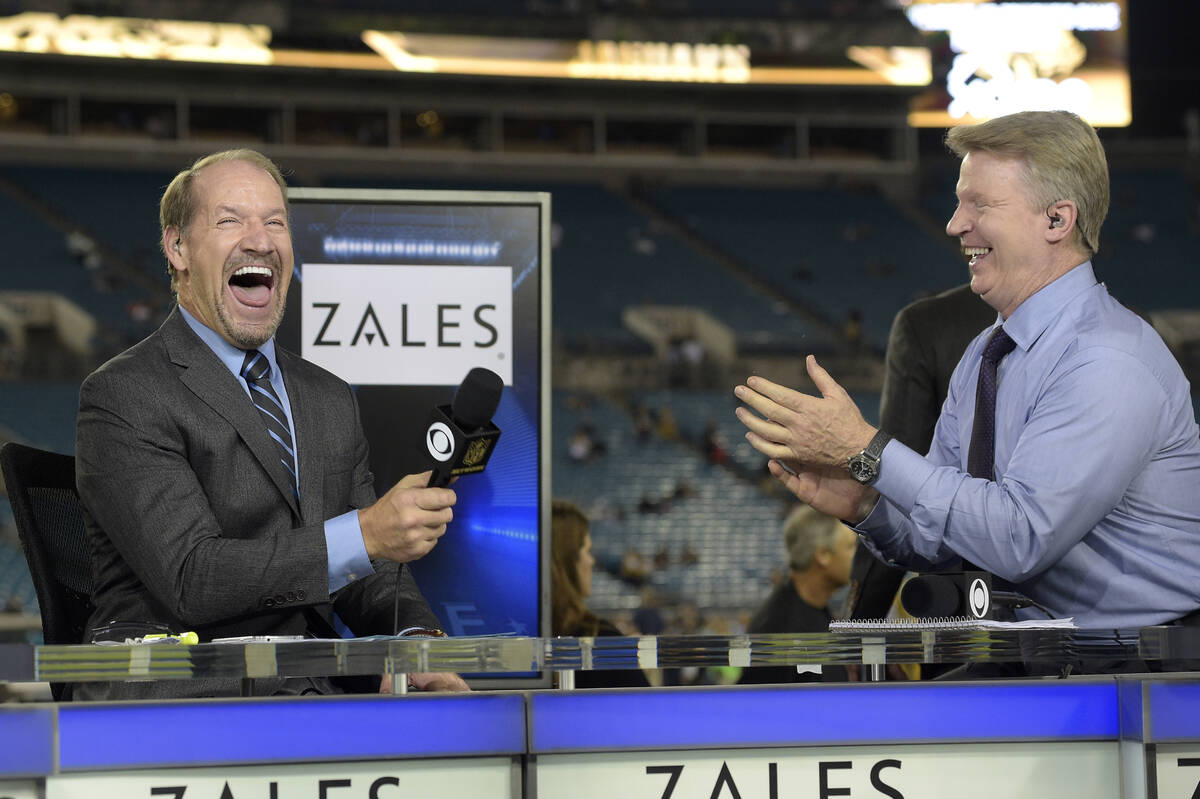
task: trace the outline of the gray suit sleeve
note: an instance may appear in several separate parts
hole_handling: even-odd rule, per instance
[[[372,562],[376,570],[374,575],[346,586],[334,595],[334,609],[356,635],[389,635],[409,627],[441,628],[440,623],[419,590],[407,566],[384,560]]]
[[[409,627],[439,628],[440,623],[419,590],[409,567],[383,559],[371,561],[375,574],[348,584],[332,596],[335,612],[356,635],[390,635]],[[361,456],[356,468],[352,500],[356,508],[367,508],[375,502],[374,479],[369,467],[368,447],[360,422],[356,417],[355,431]]]

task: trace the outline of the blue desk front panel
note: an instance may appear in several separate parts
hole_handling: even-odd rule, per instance
[[[1146,743],[1189,742],[1200,742],[1200,682],[1162,681],[1147,683],[1147,700],[1149,704],[1149,729],[1145,738]]]
[[[52,705],[39,708],[0,707],[0,778],[24,776],[38,776],[51,773],[54,765],[53,754],[54,739],[53,735],[54,711]]]
[[[1144,709],[1143,684],[1141,679],[1117,678],[1120,729],[1122,739],[1139,742],[1143,740],[1144,734]]]
[[[536,753],[719,747],[745,747],[889,743],[1117,739],[1119,731],[1116,683],[1009,683],[999,684],[891,684],[770,688],[731,688],[624,693],[602,691],[534,694],[531,698],[531,752]]]
[[[184,702],[62,706],[59,711],[59,768],[64,771],[176,766],[451,756],[519,755],[525,751],[525,714],[522,694],[475,695]]]

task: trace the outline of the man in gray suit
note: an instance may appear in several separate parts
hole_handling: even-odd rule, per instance
[[[82,385],[77,436],[77,484],[83,505],[95,581],[93,635],[96,640],[118,640],[165,629],[197,632],[201,640],[248,635],[332,636],[338,619],[358,635],[389,634],[409,628],[436,628],[439,624],[403,564],[429,553],[447,527],[456,498],[452,489],[426,487],[428,474],[407,476],[376,501],[357,402],[347,383],[275,345],[273,337],[282,317],[294,263],[284,179],[270,159],[247,149],[209,155],[178,175],[163,195],[160,212],[163,247],[178,304],[157,332],[96,370]],[[148,697],[237,695],[237,680],[82,683],[75,696],[96,699]],[[326,678],[257,681],[256,694],[332,693],[341,690]],[[466,684],[454,674],[413,675],[417,688],[463,690]]]

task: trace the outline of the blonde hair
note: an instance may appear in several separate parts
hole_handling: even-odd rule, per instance
[[[1036,207],[1044,209],[1061,200],[1073,200],[1078,210],[1075,237],[1075,244],[1090,257],[1098,251],[1101,226],[1107,214],[1110,199],[1109,176],[1104,149],[1094,129],[1077,115],[1066,111],[1027,111],[1000,117],[976,125],[951,128],[945,137],[946,146],[960,159],[975,150],[1020,160],[1023,166],[1030,202]]]
[[[244,161],[258,167],[269,174],[279,187],[284,203],[285,214],[288,207],[287,184],[276,164],[261,153],[248,149],[232,149],[204,156],[176,175],[166,189],[160,201],[160,246],[166,255],[165,233],[168,227],[175,227],[181,236],[185,234],[197,210],[194,183],[196,176],[204,169],[214,164],[233,161]],[[172,292],[177,294],[178,286],[177,272],[168,259],[167,270],[170,276]]]
[[[578,570],[579,555],[589,534],[590,524],[586,516],[578,506],[566,500],[554,499],[551,508],[552,535],[550,564],[551,575],[552,630],[554,635],[591,636],[598,634],[599,618],[585,606]]]
[[[842,524],[838,519],[806,505],[801,505],[794,509],[787,517],[783,525],[783,536],[788,558],[789,568],[795,571],[803,571],[811,565],[816,554],[822,548],[829,550],[833,549],[837,532]]]

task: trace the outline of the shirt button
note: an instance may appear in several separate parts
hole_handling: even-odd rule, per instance
[[[296,597],[298,601],[303,601],[306,597],[306,593],[303,589],[296,591]]]
[[[274,597],[275,603],[279,604],[283,604],[285,600],[283,595],[279,594]]]
[[[297,598],[296,593],[292,591],[288,591],[285,595],[286,600],[290,603],[291,602],[295,602]]]

